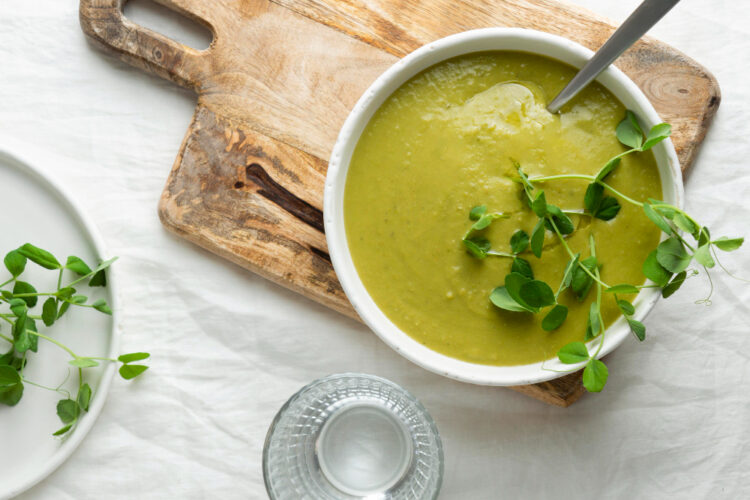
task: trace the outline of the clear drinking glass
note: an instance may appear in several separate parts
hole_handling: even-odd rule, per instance
[[[334,375],[312,382],[290,398],[277,414],[268,432],[263,453],[263,469],[266,488],[272,500],[349,500],[354,499],[383,500],[424,500],[437,498],[442,481],[443,469],[442,445],[435,423],[421,403],[401,387],[385,379],[371,375],[347,373]]]

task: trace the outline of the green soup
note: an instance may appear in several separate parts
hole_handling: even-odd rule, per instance
[[[551,358],[568,342],[584,339],[589,306],[597,294],[593,292],[581,303],[567,290],[558,299],[570,308],[568,318],[560,328],[548,333],[540,327],[544,314],[506,312],[493,306],[487,297],[510,270],[511,259],[497,257],[478,260],[468,255],[460,240],[471,225],[467,214],[474,205],[487,205],[488,211],[505,213],[511,217],[494,222],[485,234],[496,250],[509,251],[509,238],[519,227],[530,234],[537,220],[524,200],[511,159],[518,161],[530,177],[571,173],[595,175],[608,159],[624,150],[613,132],[626,111],[621,103],[598,83],[589,86],[557,116],[547,112],[544,105],[574,76],[573,68],[552,59],[519,52],[482,52],[459,57],[437,64],[414,77],[393,93],[372,118],[359,139],[348,170],[344,200],[346,233],[351,254],[360,278],[379,308],[404,332],[435,351],[470,362],[494,365],[526,364]],[[624,202],[618,216],[608,222],[581,215],[570,215],[577,228],[567,241],[573,251],[589,256],[589,234],[594,236],[603,280],[608,283],[643,283],[642,264],[659,239],[659,232],[638,207]],[[661,198],[660,177],[651,151],[627,156],[606,182],[635,199]],[[536,277],[557,288],[570,257],[554,234],[547,231],[542,259],[524,252]],[[587,180],[551,180],[543,186],[548,202],[565,209],[582,209]],[[611,294],[603,294],[602,315],[608,325],[620,315]]]

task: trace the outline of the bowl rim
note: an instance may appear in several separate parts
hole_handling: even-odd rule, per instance
[[[423,70],[450,58],[476,52],[502,50],[531,53],[549,57],[579,68],[593,55],[592,51],[571,40],[544,32],[521,28],[484,28],[454,34],[422,46],[398,61],[377,78],[362,95],[346,119],[331,153],[324,191],[324,225],[331,261],[344,291],[360,318],[388,345],[407,359],[428,370],[459,381],[482,385],[508,386],[533,384],[561,377],[569,373],[559,373],[552,370],[583,368],[585,362],[577,365],[563,365],[555,358],[535,363],[509,366],[487,365],[460,360],[435,351],[418,342],[397,326],[382,312],[365,288],[356,270],[348,246],[343,215],[343,199],[349,163],[362,131],[374,113],[397,88]],[[616,67],[610,66],[595,79],[611,92],[629,109],[633,109],[649,127],[661,122],[652,104],[632,80]],[[653,148],[659,170],[664,200],[682,208],[684,201],[684,191],[679,162],[671,140],[667,139]],[[618,347],[631,332],[622,316],[606,329],[598,359]],[[649,313],[660,297],[659,289],[649,288],[641,291],[633,302],[636,311],[632,318],[641,321]],[[602,340],[601,336],[586,343],[589,349],[597,349]],[[516,48],[521,42],[524,48]]]

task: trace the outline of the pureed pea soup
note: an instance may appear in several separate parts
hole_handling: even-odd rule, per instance
[[[613,156],[624,150],[613,132],[626,110],[609,91],[597,83],[590,85],[558,115],[549,114],[544,106],[576,73],[571,67],[552,59],[520,52],[482,52],[450,59],[421,72],[393,93],[375,114],[361,136],[349,165],[344,200],[346,234],[354,264],[370,296],[394,324],[425,346],[449,356],[471,362],[494,365],[526,364],[552,358],[565,343],[584,339],[589,307],[596,294],[591,292],[582,303],[567,289],[558,300],[569,308],[568,318],[560,328],[549,333],[540,327],[544,315],[504,311],[491,304],[489,295],[510,270],[511,258],[491,257],[481,260],[469,256],[460,240],[472,223],[467,216],[473,206],[486,205],[489,212],[503,212],[511,217],[495,221],[484,233],[496,250],[510,252],[509,237],[520,227],[530,234],[537,220],[526,203],[512,160],[518,161],[529,178],[572,173],[594,175]],[[583,215],[569,215],[577,228],[566,242],[584,258],[589,255],[589,234],[594,234],[602,281],[610,283],[643,283],[642,264],[659,239],[659,232],[638,207],[624,202],[618,216],[608,222]],[[661,182],[652,152],[626,156],[606,182],[635,199],[661,198]],[[529,261],[536,278],[547,282],[556,290],[570,257],[554,234],[547,231],[541,260],[527,250],[522,257]],[[581,209],[588,181],[565,179],[543,184],[547,201],[564,209]],[[603,294],[602,315],[607,326],[620,315],[611,293]]]

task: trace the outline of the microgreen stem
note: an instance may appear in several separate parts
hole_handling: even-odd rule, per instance
[[[15,279],[16,278],[12,277],[11,278],[1,284],[0,283],[0,288],[1,288],[10,283],[14,281]]]
[[[22,294],[15,294],[14,293],[13,298],[37,297],[44,296],[54,296],[57,294],[55,293],[24,293]]]
[[[0,317],[6,318],[10,318],[15,317],[15,315],[6,313],[0,313]],[[41,316],[35,315],[27,315],[28,318],[36,320],[41,320],[42,318]]]
[[[512,254],[493,250],[486,251],[488,256],[491,256],[489,255],[495,256],[511,258],[515,258],[516,256]]]
[[[49,336],[27,329],[26,332],[29,334],[34,335],[41,338],[46,340],[56,345],[70,354],[73,358],[77,359],[81,357],[76,354],[76,353],[63,344]]]
[[[37,387],[64,395],[68,398],[70,398],[70,394],[69,391],[59,388],[61,387],[54,388],[43,385],[32,381],[26,378],[23,378],[23,382]]]
[[[597,296],[596,300],[598,305],[598,312],[599,324],[601,335],[601,339],[598,347],[592,358],[596,358],[598,355],[603,345],[605,332],[604,321],[601,312],[602,286],[598,278],[600,275],[598,265],[594,268],[594,272],[597,278]],[[595,242],[593,234],[589,234],[589,238],[591,255],[596,259],[596,253]]]
[[[1,338],[6,341],[12,344],[13,344],[13,339],[8,337],[5,335],[1,333],[0,334],[0,338]]]
[[[633,199],[604,182],[596,179],[595,176],[579,174],[564,174],[560,175],[548,176],[527,179],[530,183],[566,179],[575,179],[586,180],[591,182],[595,182],[626,201],[637,206],[642,207],[644,203]]]
[[[548,218],[555,232],[572,260],[575,258],[575,255],[570,248],[554,222],[552,218]],[[598,276],[594,274],[586,268],[583,264],[579,262],[578,266],[584,271],[593,279],[599,284],[606,288],[610,288],[610,286],[600,280]]]
[[[720,261],[718,257],[718,254],[712,244],[712,246],[710,249],[714,257],[715,262],[731,277],[737,280],[742,281],[750,284],[750,280],[745,279],[737,276],[730,272]]]

